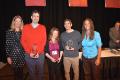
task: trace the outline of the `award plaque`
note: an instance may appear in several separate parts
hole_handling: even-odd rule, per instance
[[[66,47],[67,45],[69,49],[73,48],[73,41],[72,40],[68,40],[66,43]]]
[[[32,49],[32,53],[34,54],[34,58],[37,54],[37,45],[35,44],[33,44]]]

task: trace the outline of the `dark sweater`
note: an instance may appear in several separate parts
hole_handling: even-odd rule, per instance
[[[62,33],[60,38],[61,40],[64,51],[64,57],[75,57],[79,56],[79,50],[81,47],[81,36],[80,32],[79,32],[76,30],[72,31],[74,32],[68,33],[66,31]],[[76,50],[73,51],[67,50],[66,51],[65,46],[69,44],[70,42],[71,46],[72,47]]]

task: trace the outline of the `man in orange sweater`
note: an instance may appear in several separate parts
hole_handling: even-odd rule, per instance
[[[39,21],[40,14],[36,9],[34,12],[33,10],[31,17],[32,23],[28,24],[26,24],[23,28],[21,39],[21,43],[24,49],[26,54],[25,53],[25,58],[27,66],[29,71],[30,79],[33,80],[43,80],[44,72],[44,47],[46,43],[46,29],[44,25],[38,23]],[[38,77],[36,77],[36,73],[35,75],[36,71],[38,73]]]

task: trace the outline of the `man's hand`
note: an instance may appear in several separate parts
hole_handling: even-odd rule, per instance
[[[72,50],[70,51],[76,50],[72,47],[70,48],[69,46],[65,46],[66,50]]]
[[[33,58],[38,58],[39,56],[39,54],[38,53],[34,54],[35,53],[30,53],[30,57]]]

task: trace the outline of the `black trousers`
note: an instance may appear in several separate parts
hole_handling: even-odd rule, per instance
[[[61,73],[61,62],[59,63],[56,62],[56,63],[51,62],[48,58],[47,60],[48,68],[49,76],[49,80],[64,80],[62,79],[63,77]]]
[[[24,80],[23,67],[12,67],[14,72],[14,77],[15,75],[14,79],[17,80]]]
[[[84,75],[84,79],[87,80],[100,80],[100,74],[99,76],[100,70],[100,66],[96,66],[95,62],[96,60],[96,58],[88,59],[87,59],[84,57],[82,57],[83,63]]]

